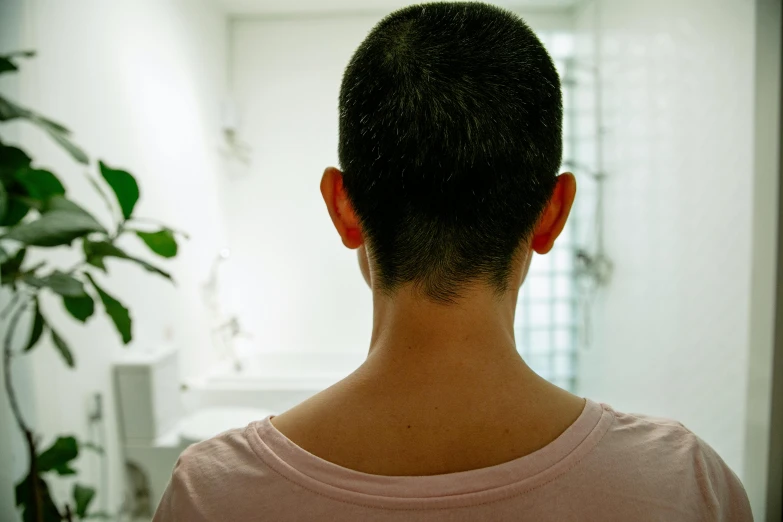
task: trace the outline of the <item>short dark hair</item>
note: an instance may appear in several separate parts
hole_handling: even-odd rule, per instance
[[[394,12],[377,24],[355,52],[344,74],[339,101],[339,156],[346,192],[358,216],[370,256],[375,265],[378,289],[390,296],[403,284],[410,283],[428,299],[445,304],[458,302],[467,284],[478,281],[488,283],[499,296],[507,291],[513,262],[524,239],[528,239],[554,188],[562,154],[562,99],[559,77],[550,56],[531,29],[517,15],[494,6],[472,2],[418,4]]]

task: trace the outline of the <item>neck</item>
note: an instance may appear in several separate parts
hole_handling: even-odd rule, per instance
[[[301,447],[326,460],[348,468],[372,474],[402,476],[431,475],[463,471],[501,464],[533,452],[552,442],[572,424],[583,411],[585,401],[549,383],[533,372],[518,354],[514,339],[514,314],[518,291],[496,300],[489,291],[473,290],[458,304],[445,306],[429,303],[403,289],[392,299],[374,296],[374,328],[368,358],[362,366],[345,379],[293,409],[273,418],[275,427]]]
[[[368,358],[362,369],[377,378],[379,374],[411,379],[426,375],[428,380],[461,373],[476,373],[477,369],[489,370],[494,367],[517,371],[527,368],[517,352],[514,335],[514,319],[518,290],[509,292],[499,300],[486,288],[473,288],[458,304],[442,305],[427,301],[404,287],[392,299],[374,293],[374,322]]]

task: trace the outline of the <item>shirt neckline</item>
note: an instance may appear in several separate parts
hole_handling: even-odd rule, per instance
[[[575,465],[596,446],[611,424],[613,418],[612,409],[586,398],[585,406],[578,419],[550,444],[528,455],[493,466],[448,474],[421,476],[394,476],[374,475],[350,469],[325,460],[304,450],[276,429],[271,422],[272,415],[250,424],[245,431],[246,438],[258,457],[274,471],[288,480],[319,494],[355,503],[393,508],[436,507],[446,499],[449,506],[459,503],[472,504],[479,500],[484,501],[520,493],[554,480]]]

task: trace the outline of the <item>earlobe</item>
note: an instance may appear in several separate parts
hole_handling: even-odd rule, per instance
[[[538,235],[534,236],[531,247],[537,254],[542,255],[547,254],[553,248],[554,241],[550,241],[551,236],[547,235]]]

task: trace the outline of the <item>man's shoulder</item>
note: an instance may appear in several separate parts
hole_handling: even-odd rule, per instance
[[[253,429],[257,423],[251,423],[248,427],[229,430],[205,441],[191,445],[182,452],[175,466],[170,482],[156,513],[154,521],[173,520],[205,521],[234,519],[251,520],[245,516],[243,499],[251,498],[254,490],[262,480],[265,468],[259,465],[259,459],[248,437],[248,431]]]
[[[638,413],[626,413],[615,410],[609,406],[603,404],[604,408],[612,413],[614,420],[611,432],[623,436],[628,436],[629,440],[647,437],[659,438],[657,437],[673,438],[688,445],[698,444],[695,434],[681,422],[670,418]]]
[[[622,488],[632,484],[636,489],[640,487],[649,492],[656,492],[657,496],[682,506],[688,505],[711,512],[714,520],[751,520],[747,496],[738,477],[712,447],[682,423],[676,420],[648,415],[617,412],[608,406],[602,405],[614,416],[613,423],[593,453],[590,464],[608,473],[616,483],[615,487]]]
[[[196,475],[205,470],[222,470],[234,472],[241,468],[241,464],[247,464],[255,460],[256,456],[246,434],[247,430],[253,429],[253,423],[248,426],[229,430],[207,440],[190,445],[181,454],[177,463],[177,468],[191,476]]]
[[[606,405],[602,406],[613,415],[613,421],[602,442],[601,450],[627,456],[632,461],[654,459],[657,467],[683,467],[702,457],[705,452],[709,453],[709,457],[717,456],[707,444],[681,422],[673,419],[644,414],[619,412]]]

